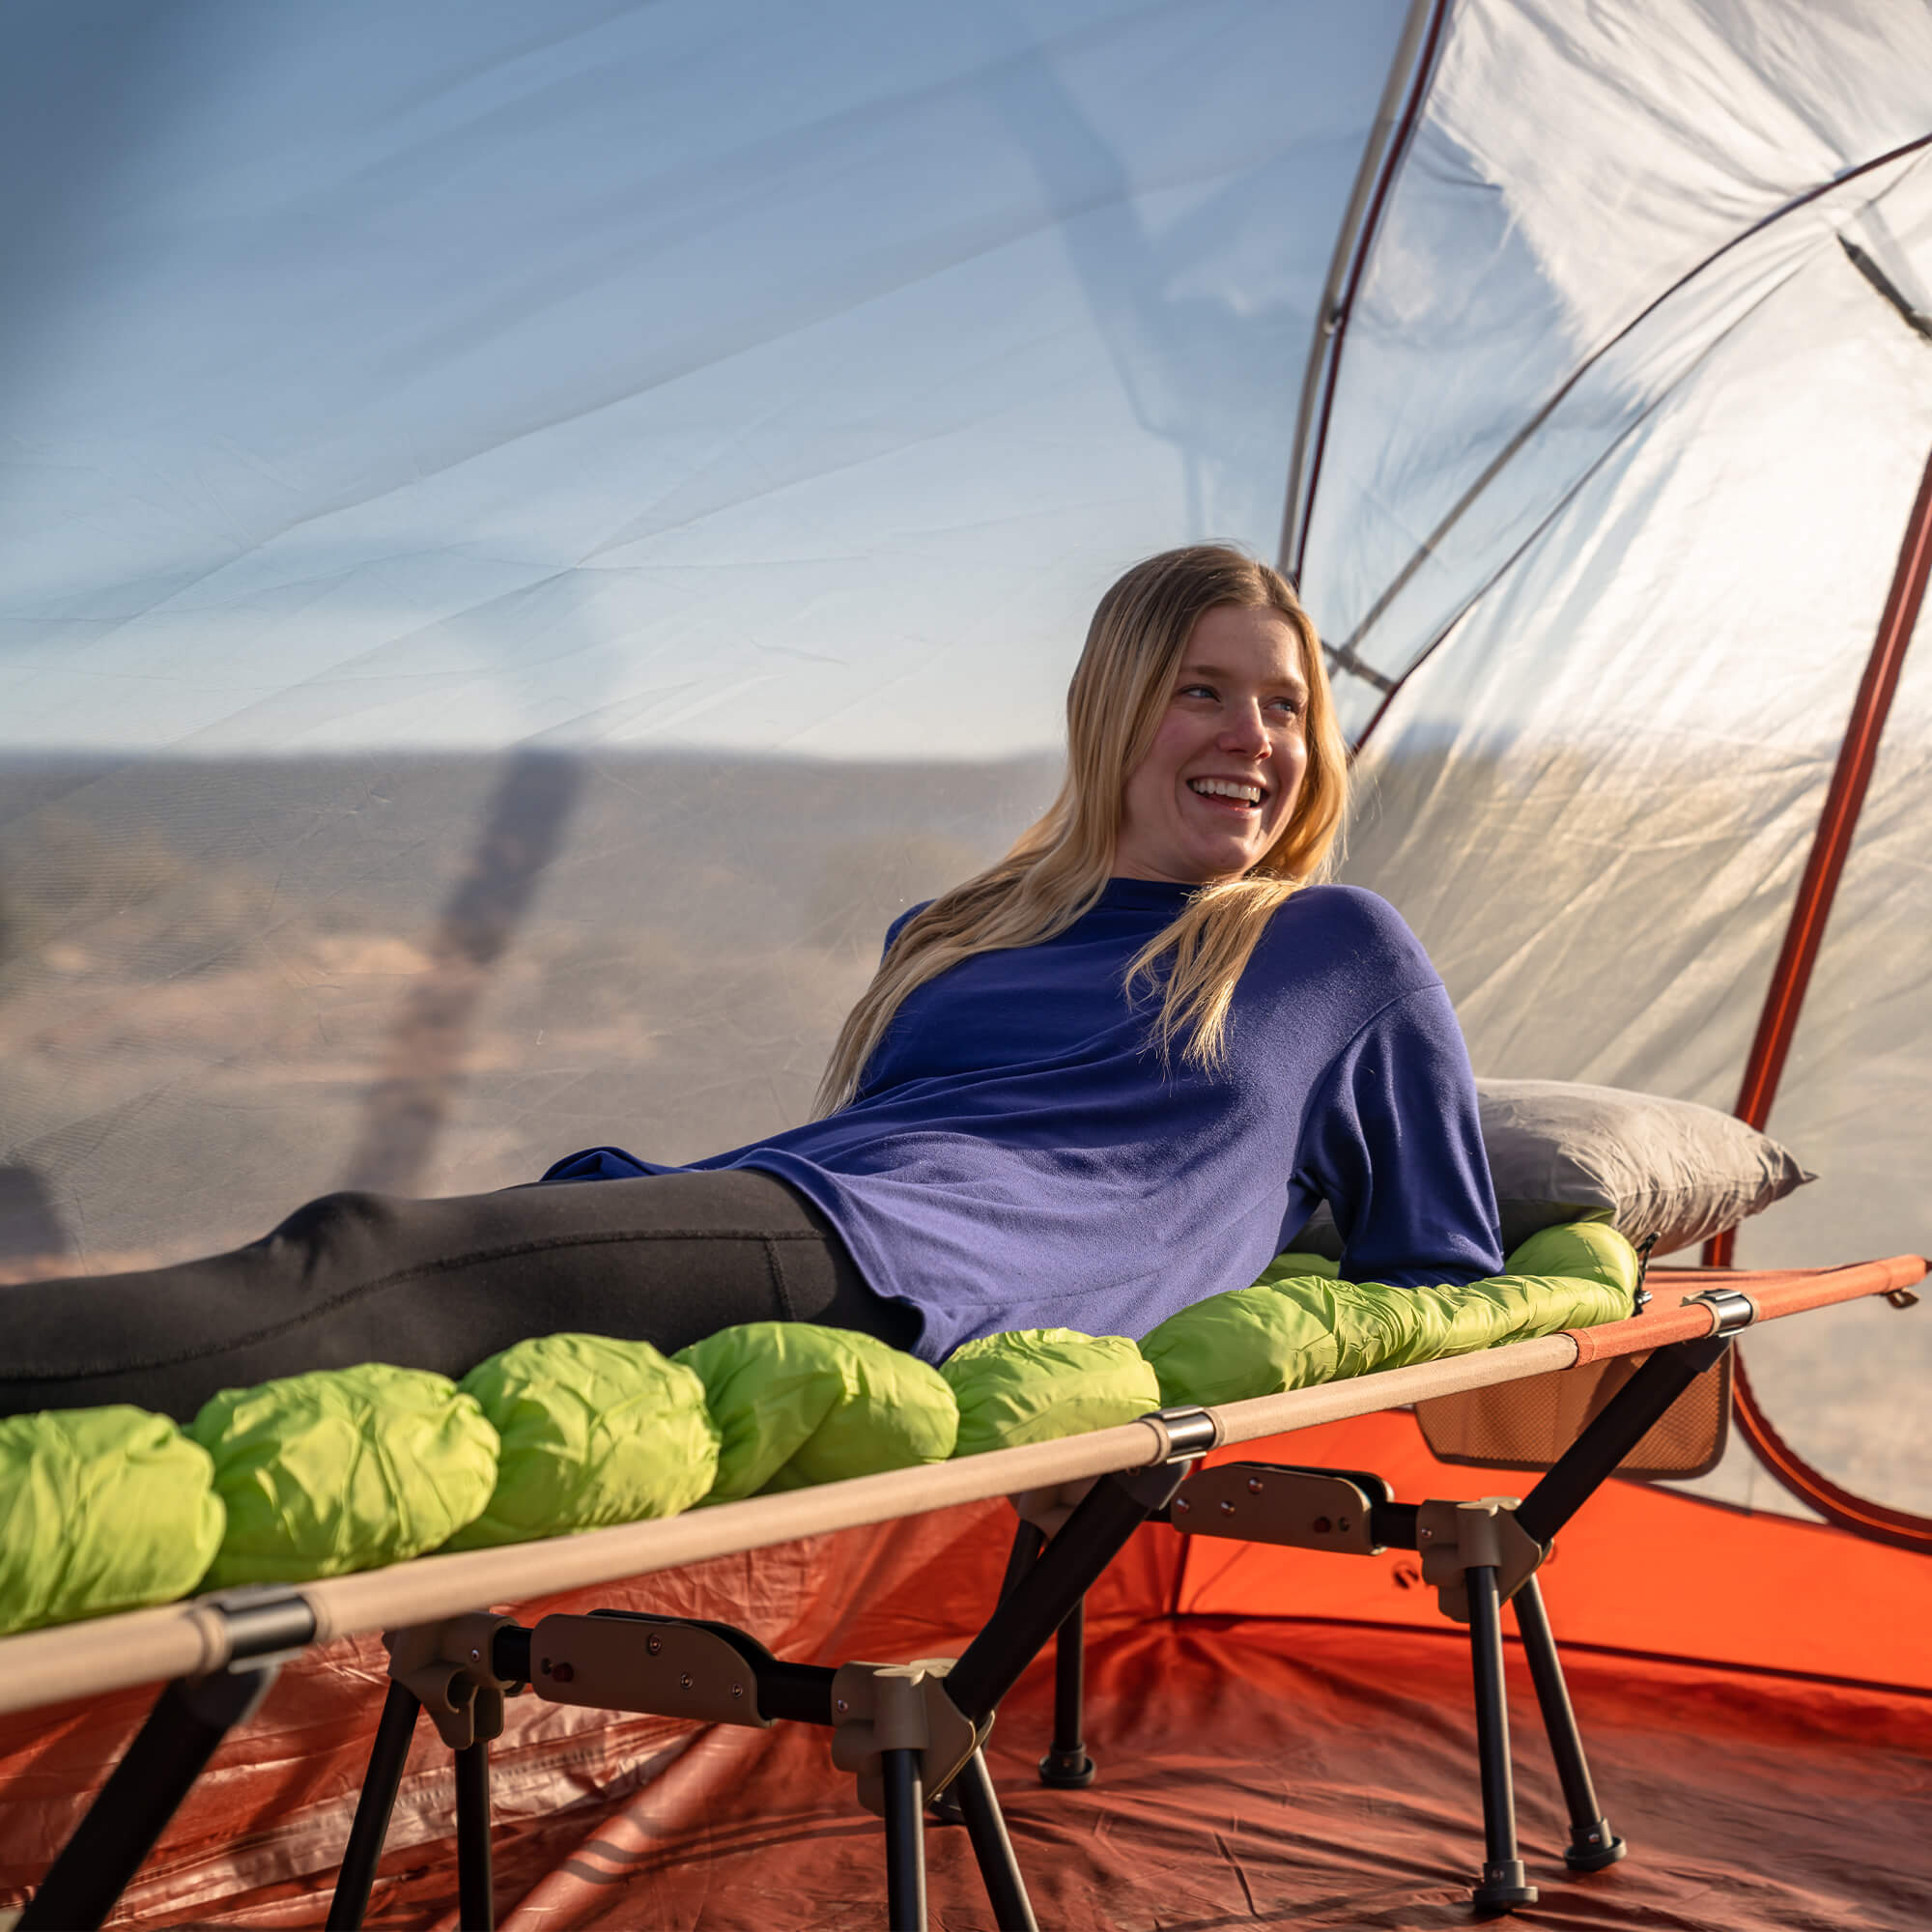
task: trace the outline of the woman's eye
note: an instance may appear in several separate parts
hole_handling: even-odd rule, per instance
[[[1181,688],[1177,695],[1180,696],[1213,699],[1216,695],[1213,689],[1205,685],[1195,684]]]

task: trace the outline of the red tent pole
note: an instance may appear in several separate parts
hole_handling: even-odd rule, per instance
[[[1877,634],[1858,693],[1746,1067],[1735,1114],[1761,1130],[1769,1120],[1833,899],[1865,798],[1879,745],[1932,567],[1932,457],[1928,457]],[[1782,1486],[1842,1528],[1896,1546],[1932,1553],[1932,1520],[1878,1505],[1845,1491],[1794,1451],[1764,1415],[1740,1359],[1735,1367],[1734,1408],[1741,1432],[1759,1459]],[[1706,1266],[1729,1267],[1734,1250],[1734,1230],[1725,1230],[1705,1246]]]
[[[1899,554],[1888,599],[1842,741],[1839,754],[1761,1013],[1734,1113],[1760,1130],[1768,1122],[1835,895],[1865,799],[1880,742],[1932,567],[1932,456],[1928,458]],[[1705,1265],[1730,1266],[1734,1231],[1725,1231],[1706,1245]]]

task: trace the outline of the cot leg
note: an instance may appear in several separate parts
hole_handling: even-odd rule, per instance
[[[488,1741],[480,1740],[454,1752],[455,1768],[460,1932],[494,1932],[494,1913]]]
[[[1478,1916],[1495,1916],[1537,1901],[1538,1891],[1529,1885],[1518,1848],[1503,1671],[1500,1598],[1495,1568],[1478,1565],[1465,1572],[1469,1607],[1477,1739],[1485,1831],[1485,1860],[1481,1883],[1471,1894]]]
[[[1031,1521],[1021,1520],[1017,1525],[1000,1591],[1000,1600],[1004,1601],[1020,1582],[1043,1550],[1047,1540],[1042,1531]]]
[[[970,1643],[947,1678],[948,1694],[962,1713],[976,1721],[990,1715],[1138,1527],[1153,1512],[1166,1506],[1186,1472],[1180,1460],[1113,1474],[1098,1481],[1026,1574],[1025,1587],[1012,1590]],[[1203,1416],[1204,1447],[1211,1438],[1211,1425]],[[1179,1456],[1197,1453],[1184,1439]]]
[[[964,1819],[999,1932],[1039,1932],[983,1755],[977,1750],[954,1783]]]
[[[1613,1472],[1646,1434],[1699,1375],[1715,1364],[1733,1344],[1730,1334],[1721,1334],[1657,1350],[1530,1491],[1516,1512],[1517,1522],[1536,1543],[1548,1545]]]
[[[1538,1581],[1533,1576],[1523,1584],[1512,1602],[1570,1819],[1571,1842],[1564,1854],[1566,1866],[1575,1871],[1598,1871],[1625,1858],[1627,1847],[1601,1812]]]
[[[926,1883],[923,1839],[921,1755],[916,1749],[888,1749],[881,1754],[884,1785],[889,1932],[927,1932]]]
[[[1018,1522],[999,1592],[999,1602],[1004,1603],[1019,1585],[1045,1547],[1047,1539],[1042,1531],[1031,1521],[1023,1520]],[[934,1822],[951,1826],[966,1823],[960,1793],[962,1784],[956,1779],[932,1801],[928,1808]]]
[[[198,1679],[174,1681],[161,1692],[143,1726],[15,1923],[17,1932],[90,1932],[103,1922],[229,1729],[254,1713],[277,1673],[275,1664],[224,1670]]]
[[[326,1925],[326,1932],[360,1932],[421,1705],[415,1696],[401,1683],[390,1681]]]
[[[1070,1610],[1055,1635],[1055,1707],[1054,1733],[1050,1751],[1039,1761],[1038,1773],[1041,1782],[1053,1788],[1085,1788],[1093,1783],[1097,1770],[1084,1743],[1084,1596]]]

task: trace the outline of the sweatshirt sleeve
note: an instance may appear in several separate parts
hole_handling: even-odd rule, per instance
[[[1440,981],[1403,994],[1367,1022],[1340,1052],[1318,1089],[1303,1139],[1303,1174],[1307,1184],[1328,1202],[1342,1236],[1345,1278],[1402,1286],[1471,1281],[1502,1271],[1498,1214],[1481,1134],[1472,1072],[1454,1009]]]
[[[881,948],[881,963],[890,952],[894,944],[907,923],[929,905],[932,900],[920,901],[897,916],[889,923]]]

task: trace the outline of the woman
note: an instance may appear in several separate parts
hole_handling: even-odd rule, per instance
[[[1285,579],[1234,550],[1197,545],[1136,565],[1101,599],[1068,694],[1069,770],[1054,805],[999,864],[894,923],[875,980],[843,1024],[811,1122],[680,1171],[600,1148],[558,1164],[540,1185],[440,1202],[340,1193],[308,1205],[263,1240],[222,1257],[144,1272],[10,1291],[0,1413],[129,1401],[186,1418],[217,1388],[374,1358],[456,1375],[517,1339],[568,1329],[649,1340],[668,1351],[738,1321],[803,1319],[864,1330],[935,1361],[974,1335],[1043,1324],[1138,1336],[1190,1301],[1250,1282],[1325,1197],[1341,1225],[1349,1276],[1403,1284],[1482,1277],[1502,1264],[1467,1057],[1442,984],[1396,914],[1369,893],[1319,884],[1345,810],[1346,764],[1317,639]]]

